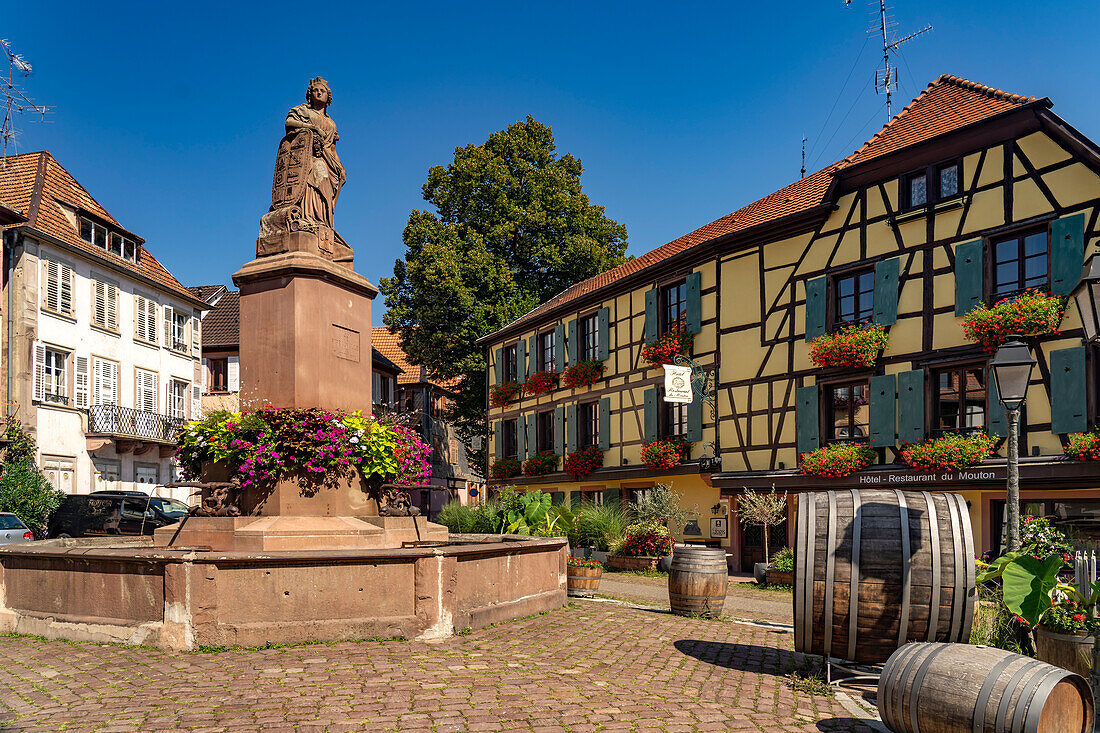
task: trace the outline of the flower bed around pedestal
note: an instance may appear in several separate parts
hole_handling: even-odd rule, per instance
[[[844,477],[871,464],[876,456],[874,450],[862,443],[840,442],[830,444],[809,452],[801,454],[799,467],[802,474],[834,478]]]
[[[964,335],[991,351],[995,349],[1012,335],[1035,336],[1060,333],[1059,327],[1065,311],[1065,300],[1038,290],[1029,290],[1011,299],[1004,299],[991,306],[979,305],[966,314],[963,319]]]
[[[851,368],[872,367],[879,356],[889,346],[889,337],[882,326],[874,325],[851,325],[813,339],[810,343],[810,359],[816,365],[822,367],[847,367]]]
[[[979,464],[992,454],[996,440],[981,432],[971,433],[949,433],[937,438],[930,438],[918,443],[905,445],[900,452],[902,460],[908,465],[918,471],[958,470]]]

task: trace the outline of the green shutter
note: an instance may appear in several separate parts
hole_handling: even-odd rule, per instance
[[[538,334],[536,333],[529,337],[527,375],[529,376],[538,371]]]
[[[523,382],[527,371],[527,342],[520,338],[516,346],[516,377],[519,382]]]
[[[689,333],[696,334],[700,332],[702,324],[701,301],[701,272],[692,272],[686,278],[686,295],[687,299],[686,308],[686,325]]]
[[[693,385],[693,401],[687,405],[687,425],[685,439],[690,442],[694,442],[702,440],[703,409],[702,394],[697,385]]]
[[[1087,431],[1086,351],[1084,346],[1079,346],[1050,352],[1051,432],[1061,434]]]
[[[504,368],[503,359],[503,348],[497,348],[494,353],[495,361],[494,368],[495,384],[499,385],[503,383]]]
[[[652,387],[644,391],[644,438],[646,442],[652,441],[658,439],[658,424],[657,387]]]
[[[897,374],[897,440],[902,444],[919,442],[925,438],[925,398],[924,379],[925,375],[923,370],[912,370]]]
[[[815,385],[797,388],[796,393],[796,438],[797,450],[800,454],[817,449],[820,445],[819,388]]]
[[[604,361],[609,357],[609,307],[604,307],[599,309],[597,316],[598,328],[598,333],[597,360]]]
[[[554,363],[553,368],[555,372],[559,374],[564,370],[565,345],[565,326],[559,323],[555,328],[555,336]]]
[[[528,447],[526,437],[526,428],[524,419],[521,415],[517,420],[516,434],[517,436],[517,457],[521,461],[528,457]],[[534,447],[532,444],[532,454]]]
[[[658,301],[656,288],[652,288],[645,293],[645,319],[644,332],[646,342],[656,340],[658,333]]]
[[[893,374],[884,375],[871,377],[869,381],[870,401],[869,408],[869,444],[873,447],[889,447],[895,445],[895,405],[896,401],[895,386],[895,378]]]
[[[988,417],[987,424],[987,433],[991,436],[1007,437],[1008,431],[1008,424],[1005,409],[1000,400],[995,381],[991,372],[988,372],[987,381],[987,413]]]
[[[552,504],[556,505],[560,505],[564,503],[565,496],[565,492],[551,492]]]
[[[1051,290],[1054,295],[1066,296],[1076,287],[1083,272],[1085,217],[1082,213],[1056,219],[1052,224],[1050,249],[1051,261]]]
[[[806,293],[805,324],[805,339],[809,341],[825,333],[826,317],[826,278],[823,276],[806,281],[805,287]]]
[[[523,343],[519,341],[516,346],[513,358],[513,362],[512,366],[514,370],[514,374],[519,378],[522,373],[523,365],[522,349]]]
[[[573,403],[566,406],[566,434],[567,452],[572,453],[577,451],[578,443],[577,405]]]
[[[955,251],[955,316],[963,316],[981,303],[983,294],[983,242],[979,240],[959,244]]]
[[[527,454],[529,458],[537,453],[537,429],[536,414],[533,413],[527,416]]]
[[[565,405],[558,405],[554,410],[554,451],[556,455],[560,456],[564,455],[565,445]]]
[[[873,320],[875,324],[886,326],[896,323],[897,319],[899,278],[900,270],[900,258],[896,257],[878,262],[875,267],[874,280],[874,295],[873,299],[874,311]]]
[[[612,488],[603,490],[603,505],[619,504],[620,500],[620,490],[617,488]]]
[[[606,451],[610,449],[610,397],[602,397],[599,402],[598,424],[599,434],[598,438],[599,442],[599,450]]]
[[[493,423],[494,441],[495,450],[494,455],[495,460],[500,460],[503,456],[503,438],[502,425],[501,421],[496,421]]]
[[[581,344],[578,335],[578,319],[571,319],[568,325],[568,336],[566,358],[566,362],[567,366],[572,366],[580,361]]]

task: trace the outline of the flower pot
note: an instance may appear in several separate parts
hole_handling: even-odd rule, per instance
[[[760,584],[766,584],[766,572],[770,563],[763,562],[759,562],[754,564],[753,572],[755,581]]]
[[[771,586],[780,585],[793,586],[793,573],[775,570],[769,567],[766,572],[766,576],[765,581],[766,585]]]
[[[1089,679],[1094,638],[1083,631],[1070,634],[1053,631],[1040,626],[1035,629],[1036,643],[1036,656],[1040,660],[1073,672]]]
[[[567,571],[567,596],[574,597],[589,598],[593,597],[598,589],[599,583],[603,573],[602,567],[584,567],[568,566]]]
[[[608,557],[606,565],[610,569],[616,570],[639,571],[657,571],[659,562],[662,558],[654,556],[634,556],[612,555]]]

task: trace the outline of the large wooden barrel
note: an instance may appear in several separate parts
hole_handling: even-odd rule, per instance
[[[890,656],[880,677],[877,704],[881,719],[890,729],[899,733],[1092,733],[1095,712],[1092,694],[1086,679],[1069,671],[1027,657],[991,647],[925,642],[904,645]]]
[[[728,570],[725,551],[720,548],[711,548],[691,546],[675,546],[668,582],[670,606],[673,613],[680,615],[696,615],[716,617],[721,615],[728,585]]]
[[[957,494],[891,490],[849,490],[798,494],[794,588],[795,650],[864,663],[883,663],[895,649],[910,641],[968,642],[973,618],[975,591],[975,562],[970,520],[964,499]]]

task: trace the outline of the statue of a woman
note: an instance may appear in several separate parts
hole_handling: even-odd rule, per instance
[[[346,173],[335,150],[335,145],[339,137],[336,125],[328,115],[327,108],[332,102],[332,97],[328,84],[323,78],[318,77],[311,80],[306,91],[306,102],[291,109],[286,117],[285,126],[288,137],[297,130],[305,129],[313,132],[312,147],[312,163],[306,178],[306,188],[300,204],[303,218],[332,228],[334,208],[341,188],[346,179]]]

